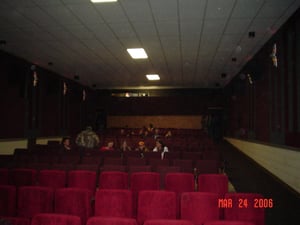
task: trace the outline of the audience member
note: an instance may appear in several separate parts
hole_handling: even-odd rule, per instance
[[[166,138],[171,138],[172,137],[172,133],[171,130],[168,130],[165,135]]]
[[[155,140],[161,137],[160,132],[161,131],[157,128],[155,128],[154,133],[154,138]]]
[[[124,140],[121,145],[120,148],[121,151],[123,152],[127,151],[131,151],[132,150],[130,146],[128,145],[126,140]]]
[[[157,141],[156,139],[156,145],[154,149],[153,148],[153,152],[161,152],[161,159],[165,158],[164,157],[164,153],[167,152],[168,152],[168,147],[164,144],[162,140],[158,139]]]
[[[154,127],[152,123],[150,123],[147,129],[149,133],[153,133],[154,129]]]
[[[68,137],[64,137],[61,142],[61,146],[62,152],[67,152],[71,151],[71,149],[70,138]]]
[[[114,146],[113,148],[114,144],[114,142],[113,141],[109,141],[106,146],[102,146],[100,149],[100,151],[110,151],[114,150]]]
[[[81,131],[77,136],[75,143],[80,147],[89,148],[94,148],[98,146],[99,144],[99,138],[97,134],[92,130],[92,127],[88,126],[85,130]]]
[[[138,151],[142,153],[147,152],[149,152],[149,150],[146,146],[144,141],[140,141],[138,144],[138,147],[134,150],[137,151]]]

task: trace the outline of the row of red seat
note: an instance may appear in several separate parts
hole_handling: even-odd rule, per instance
[[[88,219],[94,216],[107,217],[136,218],[138,225],[143,225],[145,221],[152,219],[165,219],[174,220],[179,219],[192,221],[195,225],[201,225],[206,222],[212,220],[239,220],[252,222],[256,225],[264,225],[264,208],[254,208],[255,199],[262,199],[261,195],[253,193],[226,193],[222,199],[232,202],[230,206],[224,208],[220,207],[220,195],[210,192],[183,192],[179,194],[173,191],[157,190],[149,190],[139,191],[136,199],[134,191],[129,190],[111,189],[100,189],[96,192],[94,205],[91,201],[93,196],[91,191],[86,189],[74,188],[61,188],[54,191],[52,188],[32,186],[18,187],[17,216],[31,219],[39,213],[58,213],[79,216],[83,225],[87,223]],[[247,207],[240,208],[240,199],[247,200]],[[13,201],[9,201],[9,207],[13,208]]]
[[[84,162],[93,158],[100,162],[105,158],[122,158],[125,164],[128,158],[140,158],[142,157],[148,160],[153,158],[158,159],[162,159],[162,154],[158,152],[146,152],[142,153],[138,151],[127,151],[123,152],[119,151],[110,151],[102,152],[98,150],[90,149],[72,150],[63,154],[58,149],[54,149],[47,151],[32,152],[26,149],[15,149],[14,155],[11,157],[3,156],[3,161],[26,162],[54,163],[58,163],[73,162],[73,163]],[[163,155],[163,159],[167,159],[171,160],[176,159],[191,159],[195,160],[206,159],[220,159],[221,155],[219,151],[215,150],[210,150],[208,151],[189,152],[183,151],[171,152],[167,152]]]
[[[87,163],[87,162],[75,164],[71,163],[56,163],[52,164],[46,163],[19,163],[7,168],[8,169],[24,168],[31,169],[41,170],[46,169],[68,170],[89,170],[97,172],[98,170],[103,171],[110,170],[134,172],[140,171],[141,172],[151,171],[155,172],[159,172],[162,170],[173,172],[177,171],[184,172],[194,173],[196,171],[201,174],[206,173],[218,173],[220,168],[222,170],[222,165],[219,161],[215,160],[196,160],[198,161],[190,160],[151,160],[149,164],[146,163],[145,160],[138,158],[133,158],[128,161],[127,165],[122,164],[122,159],[106,158],[103,163]]]
[[[60,170],[42,170],[38,172],[36,170],[26,169],[15,169],[13,172],[12,182],[8,182],[8,180],[0,179],[2,185],[12,185],[17,187],[22,186],[35,185],[56,188],[70,187],[85,188],[91,190],[93,193],[97,188],[110,189],[122,189],[143,190],[149,188],[156,190],[163,188],[167,190],[182,191],[193,191],[198,189],[195,186],[196,183],[199,191],[211,191],[223,194],[228,191],[228,179],[226,175],[220,174],[202,174],[197,177],[192,173],[168,172],[164,173],[148,172],[134,172],[130,174],[126,172],[112,171],[103,171],[99,176],[96,172],[84,170],[75,170],[67,172]],[[2,178],[6,175],[0,173]]]
[[[31,221],[27,218],[9,217],[2,217],[5,221],[9,221],[13,225],[70,225],[68,224],[77,225],[82,225],[80,217],[71,215],[64,214],[46,213],[40,213],[35,215]],[[138,225],[136,219],[131,218],[109,217],[95,217],[88,218],[86,225],[97,225],[101,224],[102,225]],[[197,225],[189,220],[185,220],[179,219],[181,220],[165,219],[152,219],[144,221],[144,225]],[[255,225],[254,223],[242,220],[212,220],[204,223],[203,225]]]

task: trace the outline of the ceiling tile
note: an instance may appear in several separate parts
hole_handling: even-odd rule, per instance
[[[256,16],[258,12],[264,3],[264,0],[237,0],[237,3],[232,14],[231,18],[236,19],[236,18],[240,18],[251,19]]]
[[[227,1],[221,0],[209,0],[206,12],[206,18],[211,19],[225,19],[229,17],[231,11],[234,6],[234,4],[235,0],[225,0]]]
[[[204,22],[204,26],[203,33],[208,34],[218,34],[223,33],[224,27],[225,29],[226,21],[227,20],[219,19],[206,19]]]
[[[79,20],[87,26],[95,24],[103,23],[103,20],[100,15],[97,11],[93,5],[89,4],[74,4],[70,5],[67,5],[67,6]]]
[[[203,19],[204,15],[205,5],[206,1],[204,0],[179,0],[179,6],[180,20],[181,22],[196,21],[200,21]]]
[[[131,22],[152,22],[153,18],[152,17],[151,10],[147,1],[145,0],[123,0],[121,3],[126,12],[126,13],[128,17]]]
[[[103,20],[107,22],[108,23],[117,23],[128,22],[128,20],[123,10],[118,3],[113,3],[115,4],[95,4],[95,8],[100,12],[103,18]]]
[[[85,27],[82,25],[69,25],[66,27],[66,31],[67,30],[75,37],[79,39],[92,39],[96,36],[94,34]]]
[[[225,34],[243,34],[248,30],[251,23],[251,20],[249,19],[230,19],[226,27]]]
[[[80,23],[80,22],[77,18],[72,12],[71,10],[66,7],[62,6],[49,6],[47,5],[42,8],[48,13],[48,14],[52,16],[52,18],[60,24],[65,25],[79,25]]]
[[[177,36],[179,35],[178,24],[177,22],[171,21],[161,21],[157,23],[157,25],[158,31],[160,36]]]
[[[130,23],[125,23],[126,22],[122,23],[110,23],[109,25],[115,34],[120,38],[135,38],[136,36],[134,31]]]
[[[144,38],[142,39],[147,38],[155,36],[157,36],[157,32],[153,23],[143,22],[132,22],[133,26],[139,37]]]
[[[152,0],[148,2],[150,2],[152,10],[154,15],[155,21],[170,20],[177,21],[178,19],[177,1],[171,0],[163,0],[165,1],[157,0]]]
[[[263,18],[261,19],[270,18],[277,18],[279,14],[280,15],[284,14],[285,10],[289,7],[292,2],[291,0],[286,0],[288,1],[269,1],[265,3],[259,12],[259,13],[257,16],[257,18]]]
[[[59,25],[53,19],[42,10],[40,8],[36,7],[32,7],[30,8],[21,8],[23,9],[18,11],[22,14],[22,15],[32,21],[34,21],[34,23],[40,26],[49,27],[56,27]]]

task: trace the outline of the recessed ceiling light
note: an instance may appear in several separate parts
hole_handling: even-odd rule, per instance
[[[113,2],[117,2],[117,0],[91,0],[91,2],[96,3],[100,3]]]
[[[146,76],[148,80],[155,81],[156,80],[160,80],[160,78],[158,74],[147,74]]]
[[[132,58],[135,59],[143,59],[148,58],[148,57],[144,49],[142,48],[129,48],[131,49],[127,49],[127,51]]]

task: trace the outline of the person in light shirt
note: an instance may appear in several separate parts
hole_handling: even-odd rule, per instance
[[[162,140],[158,139],[157,141],[156,139],[156,145],[154,149],[153,148],[153,152],[161,152],[161,159],[165,158],[164,157],[165,152],[168,152],[168,147],[164,144]]]

